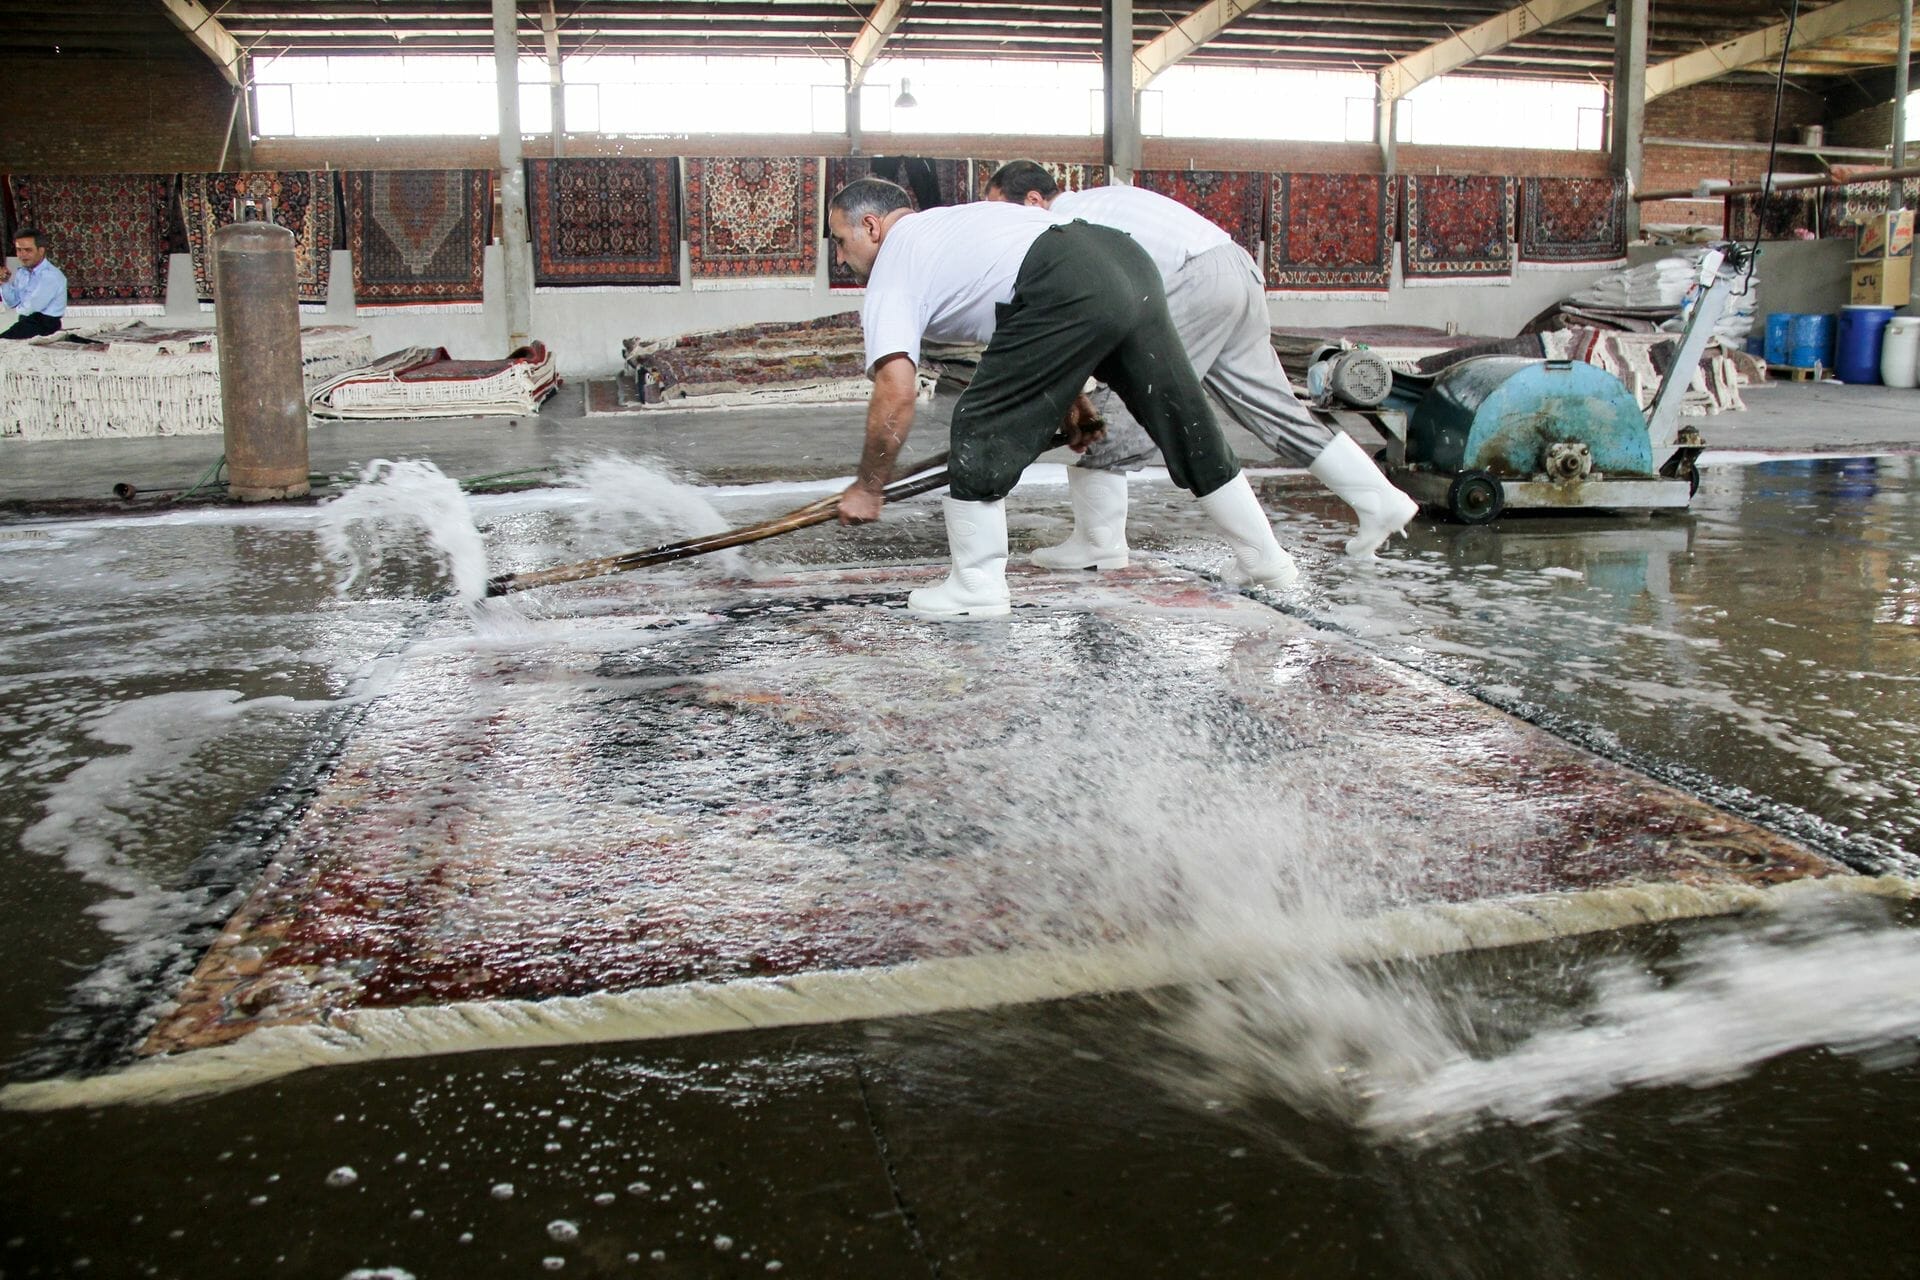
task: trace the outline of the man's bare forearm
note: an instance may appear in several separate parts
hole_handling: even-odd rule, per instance
[[[914,364],[901,355],[884,363],[876,371],[874,388],[870,398],[864,444],[856,481],[859,486],[873,492],[881,492],[891,477],[894,463],[910,432],[915,413],[917,382]]]

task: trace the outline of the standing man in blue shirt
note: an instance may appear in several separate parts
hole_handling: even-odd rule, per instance
[[[17,313],[16,323],[0,334],[0,340],[30,339],[60,331],[67,304],[67,279],[49,259],[46,239],[38,230],[22,229],[14,237],[14,249],[20,263],[19,269],[10,269],[0,263],[0,301]]]

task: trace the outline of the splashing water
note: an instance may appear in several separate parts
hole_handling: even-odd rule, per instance
[[[640,542],[703,536],[727,530],[731,525],[693,485],[683,483],[654,465],[608,454],[577,465],[562,481],[585,494],[589,511],[586,523],[594,530],[596,541],[605,541],[611,549],[634,550]],[[729,550],[704,559],[729,576],[745,576],[746,562],[738,551]]]
[[[1458,1053],[1409,1088],[1377,1096],[1365,1113],[1366,1125],[1381,1134],[1431,1137],[1460,1132],[1490,1117],[1523,1123],[1545,1120],[1628,1088],[1680,1085],[1710,1087],[1744,1076],[1765,1060],[1815,1046],[1862,1057],[1871,1067],[1911,1061],[1920,1027],[1920,937],[1910,930],[1836,921],[1829,912],[1812,912],[1695,944],[1683,955],[1675,980],[1664,985],[1641,968],[1614,961],[1597,974],[1596,994],[1575,1023],[1538,1033],[1509,1052],[1485,1059]]]
[[[321,510],[320,540],[325,555],[348,571],[338,591],[343,595],[387,571],[401,572],[422,562],[438,569],[451,580],[458,598],[472,602],[483,597],[486,585],[486,552],[464,495],[456,482],[426,460],[376,460],[368,464],[359,483]]]

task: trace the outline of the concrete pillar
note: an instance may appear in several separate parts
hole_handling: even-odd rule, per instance
[[[518,48],[516,0],[492,0],[499,124],[499,179],[501,199],[502,280],[506,304],[509,351],[527,343],[530,326],[530,256],[528,250],[525,183],[518,104]]]
[[[558,26],[554,0],[542,0],[542,29],[548,63],[552,126],[551,131],[551,154],[556,158],[564,158],[566,129],[563,63],[558,36]]]
[[[1612,94],[1611,147],[1613,172],[1626,180],[1628,195],[1625,212],[1626,236],[1631,242],[1640,231],[1640,207],[1631,197],[1641,188],[1642,156],[1646,94],[1646,72],[1649,0],[1615,0],[1616,44]]]
[[[1391,178],[1395,174],[1397,161],[1397,106],[1399,99],[1387,97],[1380,83],[1376,79],[1375,92],[1376,120],[1376,141],[1381,154],[1382,172]]]
[[[1893,168],[1903,168],[1906,164],[1906,142],[1905,111],[1910,90],[1909,76],[1912,42],[1913,0],[1901,0],[1897,57],[1895,68],[1895,89],[1890,161]]]
[[[1105,157],[1111,182],[1130,184],[1135,170],[1141,167],[1142,146],[1139,117],[1139,99],[1133,84],[1134,16],[1132,0],[1106,0],[1103,9],[1104,138]]]
[[[218,229],[213,236],[216,334],[230,497],[245,502],[305,496],[309,491],[308,420],[302,367],[294,237],[289,230],[263,222],[238,222]]]
[[[846,131],[849,143],[849,155],[860,156],[862,146],[862,122],[860,105],[861,85],[853,80],[853,64],[850,58],[847,62],[847,89],[845,95]]]

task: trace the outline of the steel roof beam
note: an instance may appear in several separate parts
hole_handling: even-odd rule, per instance
[[[1648,100],[1749,67],[1777,60],[1786,45],[1787,24],[1782,22],[1647,68],[1645,96]],[[1841,0],[1801,16],[1794,27],[1793,50],[1800,50],[1827,37],[1839,35],[1898,14],[1898,0]]]
[[[849,92],[856,90],[911,6],[912,0],[880,0],[866,20],[847,55],[847,88]]]
[[[1380,99],[1390,102],[1403,97],[1414,88],[1561,21],[1596,7],[1600,0],[1533,0],[1386,65],[1378,74]]]
[[[1142,91],[1156,77],[1212,39],[1236,20],[1264,4],[1266,0],[1211,0],[1206,5],[1175,22],[1173,26],[1137,50],[1133,59],[1133,85],[1136,92]]]
[[[241,64],[244,52],[238,42],[198,0],[160,0],[161,7],[169,18],[187,35],[188,39],[214,62],[225,79],[233,86],[240,87],[242,83]]]

